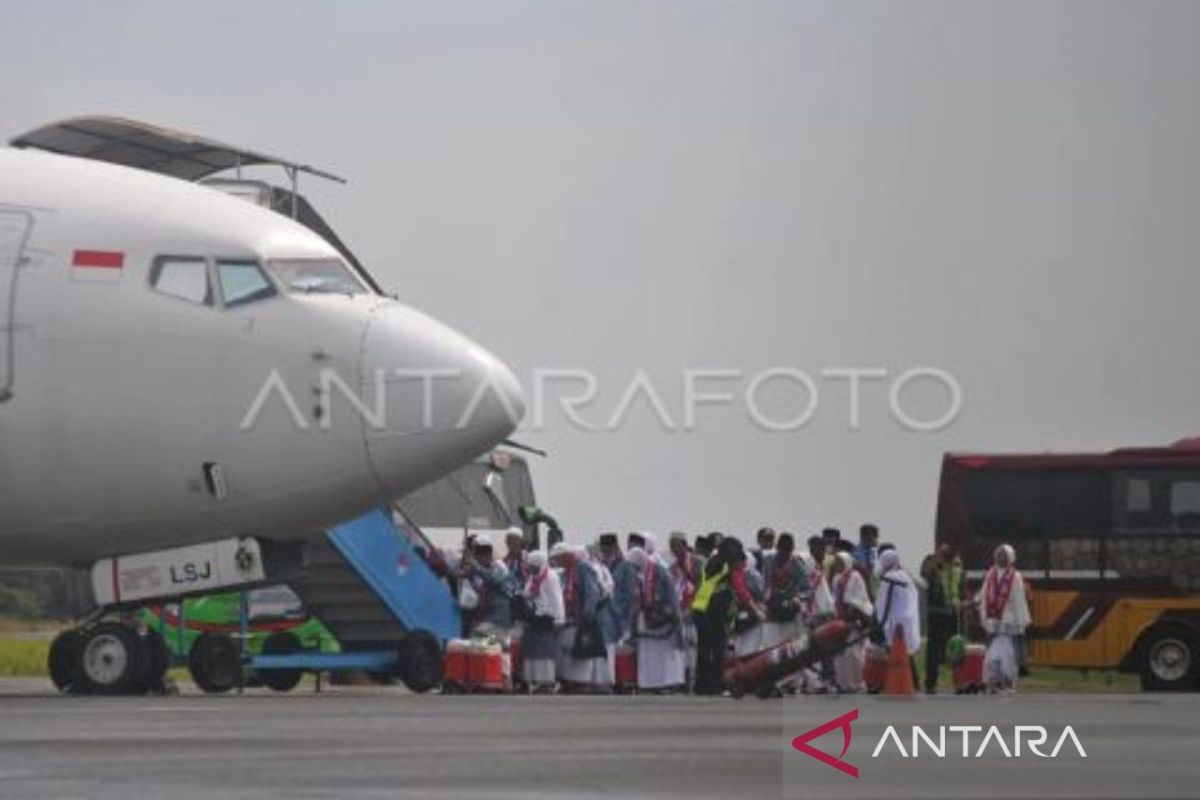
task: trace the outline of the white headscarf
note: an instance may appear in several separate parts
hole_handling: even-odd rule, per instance
[[[854,567],[853,555],[842,550],[835,555],[843,567],[841,572],[834,576],[834,594],[840,594],[842,604],[850,606],[856,606],[864,615],[871,615],[874,611],[865,582],[859,573]]]
[[[638,570],[644,570],[649,562],[649,557],[645,550],[635,546],[626,552],[626,560],[635,566]]]
[[[647,531],[642,531],[638,533],[644,540],[644,550],[649,555],[655,555],[657,548],[657,537],[654,533]]]
[[[1008,562],[1007,566],[1012,567],[1016,567],[1016,557],[1015,550],[1010,544],[1001,544],[994,553],[994,559],[999,553],[1004,552],[1008,558]]]
[[[875,606],[876,615],[883,623],[886,639],[890,646],[896,626],[903,626],[904,639],[910,656],[918,651],[921,643],[919,600],[918,592],[909,575],[901,567],[900,553],[894,549],[889,549],[879,555],[881,583]]]
[[[534,571],[523,589],[531,601],[537,614],[551,617],[558,626],[565,623],[565,609],[561,583],[555,571],[547,569],[547,555],[540,551],[530,552],[525,561]]]

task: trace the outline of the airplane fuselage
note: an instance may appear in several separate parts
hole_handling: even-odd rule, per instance
[[[350,517],[410,490],[482,453],[510,434],[521,398],[510,371],[478,346],[440,323],[364,286],[341,292],[286,279],[284,267],[342,260],[321,237],[285,217],[206,187],[133,169],[47,153],[0,148],[0,384],[10,395],[0,403],[0,563],[89,563],[95,559],[240,535],[289,538]],[[427,383],[402,376],[424,370],[457,371],[461,379]],[[460,415],[484,380],[503,390],[486,393],[465,425]],[[349,389],[379,415],[357,413],[340,388]]]

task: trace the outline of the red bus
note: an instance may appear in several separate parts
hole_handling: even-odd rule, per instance
[[[948,454],[944,457],[939,491],[935,540],[953,546],[963,559],[969,592],[975,592],[997,545],[1008,541],[1017,551],[1018,565],[1030,583],[1032,624],[1027,637],[1030,664],[1138,672],[1145,690],[1200,689],[1200,441],[1192,438],[1168,447],[1128,448],[1102,453],[1054,454]]]

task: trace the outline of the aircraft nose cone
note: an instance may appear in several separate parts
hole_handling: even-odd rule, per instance
[[[396,498],[490,450],[509,436],[523,417],[525,406],[522,390],[513,372],[496,357],[460,333],[426,315],[397,303],[388,303],[374,311],[365,334],[362,353],[362,400],[370,413],[363,415],[368,458],[377,480],[387,495]]]

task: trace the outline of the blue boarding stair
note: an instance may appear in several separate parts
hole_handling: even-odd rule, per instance
[[[378,674],[397,674],[413,691],[427,691],[441,682],[444,644],[462,633],[460,611],[444,582],[433,573],[407,535],[399,531],[386,511],[374,511],[330,529],[306,543],[303,575],[289,583],[311,614],[322,621],[339,642],[342,653],[278,652],[254,656],[250,666],[262,670],[363,670]]]

